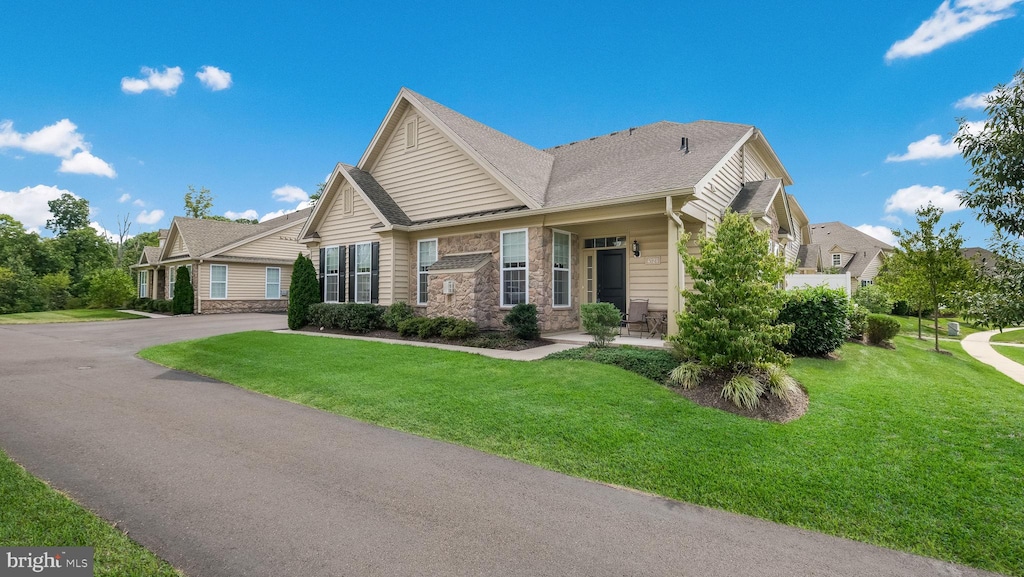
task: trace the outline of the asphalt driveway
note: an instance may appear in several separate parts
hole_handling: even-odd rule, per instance
[[[245,314],[56,325],[0,326],[0,446],[27,469],[73,497],[188,574],[197,576],[546,575],[607,575],[792,576],[983,575],[979,571],[564,476],[468,449],[369,425],[151,364],[133,356],[139,349],[155,344],[243,330],[284,328],[285,316]],[[316,363],[318,339],[311,339],[307,362]]]

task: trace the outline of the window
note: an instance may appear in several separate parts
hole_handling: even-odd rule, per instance
[[[594,266],[595,256],[591,254],[586,256],[586,291],[587,297],[586,302],[591,303],[595,302],[594,299]]]
[[[437,239],[431,239],[418,241],[417,292],[417,304],[428,304],[428,282],[429,280],[427,271],[428,267],[437,261]]]
[[[372,248],[371,243],[358,243],[355,248],[355,302],[360,303],[370,303],[371,297]]]
[[[511,306],[528,302],[528,292],[527,231],[522,229],[517,231],[502,231],[501,236],[501,306]]]
[[[138,274],[138,282],[139,298],[148,298],[148,271],[140,271]]]
[[[873,285],[873,280],[861,280],[860,282],[860,286],[862,287],[870,285]]]
[[[584,249],[599,248],[620,247],[625,246],[626,237],[622,236],[617,237],[609,237],[586,239],[584,242]]]
[[[176,280],[176,274],[177,268],[173,266],[167,268],[168,287],[167,296],[168,299],[173,299],[174,293],[174,287]]]
[[[553,231],[553,254],[552,258],[553,276],[553,307],[570,307],[570,286],[571,266],[570,262],[571,244],[571,237],[568,233]]]
[[[406,127],[406,150],[415,149],[417,145],[417,119],[414,117],[407,120]]]
[[[210,265],[210,299],[227,299],[227,265]]]
[[[278,267],[266,267],[265,297],[267,299],[280,299],[281,295],[280,285],[281,279],[281,269]]]
[[[339,302],[339,287],[340,247],[335,246],[326,248],[324,254],[325,254],[324,275],[325,279],[324,286],[324,302]]]
[[[841,258],[842,258],[841,254],[837,253],[833,253],[832,256],[832,266],[837,266],[835,267],[841,266]]]

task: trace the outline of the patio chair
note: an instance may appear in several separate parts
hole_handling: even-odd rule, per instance
[[[635,299],[630,301],[627,313],[622,320],[621,325],[626,327],[627,335],[630,336],[633,330],[637,330],[642,337],[648,329],[647,317],[648,311],[648,299]]]

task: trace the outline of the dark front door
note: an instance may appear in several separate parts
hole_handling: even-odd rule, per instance
[[[626,309],[626,249],[613,249],[611,250],[597,250],[597,301],[612,303],[624,314]]]

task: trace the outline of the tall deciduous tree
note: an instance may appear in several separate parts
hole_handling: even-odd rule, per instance
[[[907,273],[913,276],[923,289],[923,294],[927,296],[927,304],[933,308],[935,339],[935,351],[939,351],[939,339],[938,320],[940,305],[951,303],[959,297],[972,277],[972,266],[962,253],[963,239],[958,232],[963,223],[957,222],[937,230],[935,230],[944,212],[930,203],[916,211],[918,229],[895,231],[898,241],[895,251],[895,258],[902,259]]]
[[[963,203],[977,212],[981,220],[1014,237],[1024,236],[1024,131],[1024,69],[1018,70],[1011,84],[997,86],[985,109],[988,117],[980,131],[973,128],[966,119],[959,119],[960,129],[955,139],[975,175],[968,188],[959,194]]]
[[[188,185],[188,192],[185,193],[184,200],[185,216],[193,218],[207,218],[210,216],[213,204],[213,196],[209,189],[202,187],[197,191],[193,185]]]
[[[85,228],[89,226],[89,204],[86,199],[76,197],[69,193],[63,193],[60,197],[47,203],[52,216],[46,223],[45,227],[59,237],[66,235],[70,231]]]

